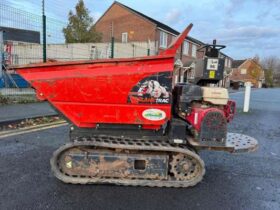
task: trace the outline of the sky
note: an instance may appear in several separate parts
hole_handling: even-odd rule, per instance
[[[241,59],[253,57],[257,55],[262,58],[273,56],[279,57],[280,45],[280,0],[180,0],[151,0],[147,1],[139,0],[118,0],[122,3],[159,21],[166,24],[181,32],[189,23],[193,23],[194,27],[189,35],[206,43],[211,43],[213,39],[217,39],[218,44],[223,44],[228,46],[222,51],[235,59]],[[69,10],[74,8],[78,0],[45,0],[46,14],[47,16],[66,23]],[[28,12],[40,15],[42,6],[40,0],[1,0],[3,3]],[[84,0],[85,4],[90,11],[92,16],[97,20],[113,2],[112,0]]]

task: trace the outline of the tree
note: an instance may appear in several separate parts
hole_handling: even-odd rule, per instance
[[[267,85],[271,87],[274,86],[274,77],[279,74],[276,72],[280,72],[280,59],[274,56],[270,56],[263,59],[261,63],[265,71],[265,80]]]
[[[273,56],[271,56],[264,58],[262,61],[262,66],[266,69],[273,69],[271,70],[275,71],[277,70],[277,66],[279,62],[279,59],[277,57]]]
[[[273,73],[272,69],[264,69],[265,77],[265,84],[269,87],[273,87]]]
[[[258,54],[256,54],[253,59],[253,61],[254,61],[258,64],[260,65],[260,58]]]
[[[96,42],[100,42],[102,38],[102,34],[97,32],[94,26],[94,22],[93,18],[89,15],[90,11],[86,8],[84,3],[83,0],[79,0],[75,8],[76,9],[76,13],[74,14],[71,9],[68,15],[68,19],[69,23],[68,23],[67,27],[63,28],[63,31],[66,43],[79,43]]]

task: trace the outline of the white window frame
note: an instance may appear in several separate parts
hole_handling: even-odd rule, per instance
[[[227,67],[228,67],[228,58],[226,56],[225,61],[225,62],[224,66]]]
[[[197,56],[197,46],[194,44],[192,44],[192,57],[196,58]]]
[[[127,32],[123,32],[122,35],[122,43],[127,43],[128,41],[128,33]]]
[[[240,73],[242,75],[246,75],[247,73],[247,69],[245,68],[241,68]]]
[[[183,54],[185,55],[189,55],[189,42],[185,41],[184,40],[183,47]]]
[[[232,59],[228,59],[228,67],[231,68],[232,67],[231,60]]]
[[[193,69],[192,67],[191,72],[190,79],[194,79],[195,73],[194,67]]]
[[[167,48],[167,42],[168,34],[165,32],[160,30],[160,40],[159,38],[160,43],[159,47],[162,48]]]

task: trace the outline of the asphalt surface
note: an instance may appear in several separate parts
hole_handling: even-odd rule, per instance
[[[161,209],[247,209],[280,209],[280,89],[263,89],[252,92],[251,108],[250,112],[245,114],[241,112],[243,93],[235,93],[230,96],[240,102],[236,118],[230,126],[229,130],[233,132],[239,132],[253,136],[259,140],[260,147],[258,151],[254,153],[233,155],[221,152],[213,152],[205,151],[200,153],[206,164],[206,174],[202,182],[195,187],[184,189],[154,188],[142,187],[127,187],[107,185],[68,185],[57,180],[50,171],[49,160],[53,151],[67,140],[67,126],[1,139],[0,140],[0,209]]]
[[[50,105],[46,102],[42,102],[40,103],[35,103],[21,104],[17,104],[1,105],[0,110],[0,124],[3,122],[12,121],[22,119],[32,118],[36,117],[52,115],[56,114],[56,113]]]

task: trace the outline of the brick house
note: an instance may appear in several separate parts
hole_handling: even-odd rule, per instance
[[[4,27],[0,26],[0,31],[3,31],[3,38],[5,42],[10,41],[14,41],[26,43],[40,43],[40,33],[39,31],[25,30],[16,28]]]
[[[224,78],[221,82],[220,85],[223,87],[229,88],[230,86],[230,76],[232,72],[232,68],[233,58],[232,58],[227,55],[223,53],[220,53],[220,57],[224,58],[225,59],[224,74]]]
[[[252,59],[247,59],[245,60],[234,60],[232,64],[232,72],[230,78],[231,84],[237,83],[242,84],[246,82],[251,82],[254,88],[261,88],[263,83],[265,79],[264,72],[263,68],[255,61]]]
[[[112,37],[114,37],[115,42],[120,42],[125,43],[132,42],[148,42],[156,50],[151,54],[157,54],[166,49],[169,45],[180,33],[172,28],[152,18],[116,1],[115,1],[95,23],[95,27],[97,31],[102,33],[103,37],[103,42],[110,42]],[[175,73],[174,82],[182,82],[188,79],[193,79],[193,74],[194,76],[192,65],[196,65],[192,62],[196,59],[201,59],[204,55],[204,51],[196,51],[205,44],[204,43],[192,37],[188,36],[183,43],[176,56],[178,63],[183,65],[174,69],[174,75]],[[226,58],[225,65],[229,65],[230,69],[232,59],[221,53],[221,56]]]
[[[278,86],[276,87],[280,87],[280,72],[275,72],[273,75],[273,85]]]

